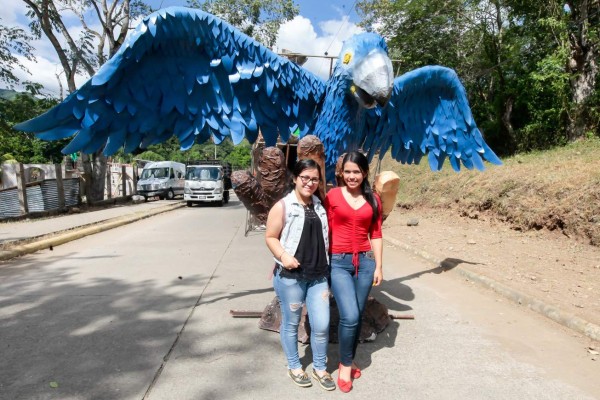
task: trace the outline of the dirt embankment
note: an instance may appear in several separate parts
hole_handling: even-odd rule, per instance
[[[388,160],[382,161],[381,170],[394,170],[401,178],[396,208],[384,224],[384,235],[397,239],[440,260],[451,260],[453,265],[457,265],[494,280],[600,326],[600,140],[575,143],[564,148],[505,159],[503,166],[491,166],[484,172],[466,170],[456,174],[447,163],[441,172],[432,173],[424,160],[423,166],[404,165]],[[419,220],[418,226],[406,226],[410,219]]]
[[[582,243],[600,247],[600,140],[587,140],[572,144],[566,147],[549,151],[516,156],[505,160],[503,167],[491,166],[484,172],[464,170],[457,174],[446,164],[443,171],[432,173],[425,162],[418,166],[401,164],[387,160],[382,162],[381,170],[392,170],[400,175],[401,181],[398,197],[398,206],[405,209],[420,207],[448,210],[455,210],[458,215],[473,219],[495,219],[507,224],[513,229],[524,232],[545,230],[559,233]]]

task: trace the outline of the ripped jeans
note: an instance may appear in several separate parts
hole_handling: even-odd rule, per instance
[[[302,368],[298,352],[298,329],[302,312],[302,305],[306,303],[310,326],[310,341],[313,357],[313,370],[326,370],[327,347],[329,339],[329,325],[330,317],[328,281],[325,277],[315,280],[306,281],[283,277],[277,273],[273,278],[273,286],[280,301],[280,306],[282,314],[282,320],[280,330],[280,338],[283,349],[288,361],[288,369],[295,369]]]

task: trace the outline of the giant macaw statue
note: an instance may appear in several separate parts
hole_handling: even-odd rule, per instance
[[[361,149],[371,157],[378,152],[381,156],[391,149],[391,157],[403,163],[418,163],[426,153],[432,170],[440,169],[446,157],[457,172],[462,163],[465,167],[483,169],[483,159],[496,164],[502,163],[484,141],[473,119],[464,89],[454,71],[441,66],[428,66],[410,72],[395,79],[383,37],[373,33],[358,34],[345,42],[332,76],[326,81],[266,48],[227,23],[200,10],[172,6],[147,16],[130,34],[118,52],[88,81],[59,104],[41,116],[17,125],[17,129],[35,133],[41,139],[54,140],[76,135],[62,151],[66,154],[80,151],[91,153],[101,149],[109,156],[122,147],[127,152],[165,141],[173,135],[177,135],[183,151],[211,137],[217,145],[229,136],[236,145],[244,138],[254,143],[260,130],[267,146],[274,146],[279,138],[286,143],[292,133],[316,135],[324,145],[328,180],[332,180],[338,156],[347,151]]]

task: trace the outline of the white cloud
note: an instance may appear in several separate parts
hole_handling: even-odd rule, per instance
[[[60,63],[40,56],[36,56],[37,62],[30,61],[21,56],[16,56],[20,63],[28,69],[31,74],[25,72],[18,68],[14,69],[14,74],[23,82],[30,81],[42,84],[44,87],[42,92],[57,97],[60,95],[60,88],[56,74],[59,74],[62,83],[63,91],[63,98],[68,95],[66,80]],[[76,76],[76,84],[78,87],[84,83],[89,78],[82,76]],[[23,87],[16,86],[16,90],[23,89]]]
[[[320,23],[319,28],[323,32],[321,35],[317,34],[310,20],[301,16],[297,16],[292,20],[282,25],[280,28],[277,41],[277,47],[279,50],[286,49],[298,53],[317,56],[322,56],[327,52],[329,56],[337,56],[344,41],[353,35],[363,31],[358,26],[351,22],[345,16],[340,20],[328,20]],[[324,79],[328,79],[330,67],[330,60],[325,58],[309,57],[309,59],[304,65],[305,68]],[[336,61],[334,58],[333,64],[334,66]]]

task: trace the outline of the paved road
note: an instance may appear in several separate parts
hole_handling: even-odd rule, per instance
[[[140,221],[0,264],[0,399],[295,399],[340,397],[353,398],[440,399],[600,399],[600,364],[587,358],[584,339],[543,318],[501,300],[450,273],[444,273],[388,245],[385,250],[385,282],[374,294],[395,313],[412,313],[416,319],[395,321],[372,342],[360,346],[358,361],[365,371],[350,394],[324,392],[319,388],[297,389],[285,375],[285,362],[276,333],[259,330],[255,319],[231,319],[229,309],[261,310],[274,296],[268,274],[271,263],[261,232],[244,236],[244,208],[235,200],[224,208],[206,207],[183,208]],[[330,369],[334,371],[337,351],[335,344],[330,347]],[[309,364],[309,353],[302,357]]]

